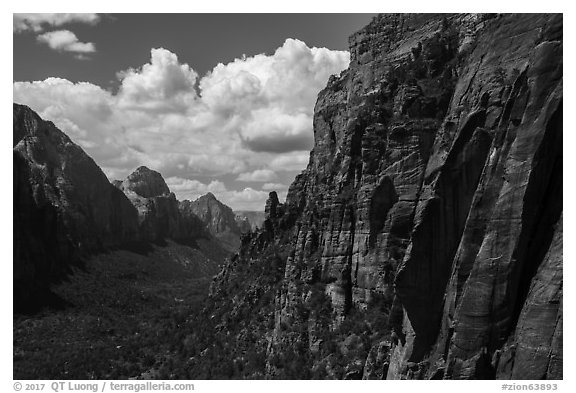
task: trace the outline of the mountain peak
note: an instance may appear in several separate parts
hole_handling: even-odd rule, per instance
[[[213,193],[209,192],[195,200],[187,203],[181,203],[181,209],[188,213],[192,213],[205,222],[210,233],[218,238],[223,243],[225,247],[231,251],[236,251],[240,243],[240,236],[241,232],[236,222],[235,214],[230,207],[217,199]]]
[[[221,202],[213,193],[209,192],[197,198],[196,200],[192,201],[192,203],[207,203],[212,204],[216,203],[220,205],[227,206]]]
[[[155,171],[154,171],[143,165],[141,166],[140,166],[133,172],[157,172]]]
[[[13,147],[15,147],[21,140],[27,136],[45,135],[41,138],[43,138],[49,135],[61,144],[68,144],[72,143],[69,137],[55,126],[51,121],[44,120],[33,110],[29,106],[13,103]],[[73,147],[78,145],[72,144]]]
[[[150,169],[145,166],[140,166],[123,181],[124,188],[128,189],[143,197],[147,198],[170,194],[170,190],[159,172]]]

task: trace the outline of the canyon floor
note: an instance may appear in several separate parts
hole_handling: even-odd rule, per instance
[[[172,365],[169,359],[185,343],[190,324],[186,320],[199,311],[208,292],[215,264],[204,256],[210,252],[208,243],[190,246],[170,242],[166,244],[111,251],[88,259],[83,268],[76,268],[68,279],[52,288],[56,302],[38,312],[28,315],[14,315],[14,379],[86,379],[171,378],[186,372]]]

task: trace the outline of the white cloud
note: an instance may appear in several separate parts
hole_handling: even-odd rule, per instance
[[[264,211],[265,203],[268,197],[269,192],[259,191],[249,187],[239,191],[231,191],[218,195],[215,194],[217,198],[227,205],[233,208],[233,210]],[[284,194],[283,198],[285,198]]]
[[[192,180],[176,177],[166,178],[166,182],[172,192],[174,192],[179,200],[194,200],[209,192],[215,195],[217,199],[236,210],[263,210],[266,200],[268,197],[268,192],[255,190],[249,187],[239,190],[228,190],[222,181],[214,180],[207,184],[201,182],[196,180]]]
[[[269,169],[257,169],[256,171],[250,172],[240,174],[237,179],[238,181],[251,182],[266,182],[277,179],[277,176],[275,172]]]
[[[106,150],[109,146],[103,146],[112,126],[114,112],[110,94],[98,86],[88,83],[73,83],[67,80],[59,78],[49,78],[43,81],[29,82],[14,82],[13,87],[13,97],[15,102],[26,104],[40,113],[42,117],[52,121],[73,139],[83,146],[89,141]],[[97,161],[102,158],[101,151],[91,151]],[[115,154],[121,152],[115,148]]]
[[[312,114],[304,113],[288,113],[280,107],[269,107],[268,108],[256,109],[252,111],[252,118],[246,121],[241,127],[241,131],[243,143],[251,150],[257,152],[264,152],[279,153],[302,150],[310,150],[313,145],[312,122]]]
[[[319,90],[324,87],[329,76],[346,68],[349,62],[349,53],[344,51],[332,51],[325,48],[309,48],[304,42],[293,39],[287,39],[281,47],[277,49],[273,55],[269,56],[262,54],[247,58],[237,59],[225,65],[219,64],[201,81],[200,86],[205,101],[211,106],[217,108],[236,108],[239,100],[247,100],[253,104],[259,104],[262,108],[271,102],[291,113],[303,112],[311,113],[313,108],[309,108],[308,102],[314,103]]]
[[[118,77],[123,81],[118,96],[119,105],[124,109],[161,111],[168,112],[185,112],[193,105],[196,98],[195,85],[198,74],[188,65],[179,63],[177,55],[163,48],[151,49],[151,61],[138,69],[131,69],[118,73]]]
[[[220,63],[200,81],[202,100],[212,112],[226,119],[241,119],[240,125],[236,130],[245,146],[252,151],[259,152],[281,153],[298,150],[309,150],[313,144],[312,129],[312,117],[314,104],[318,93],[325,85],[330,75],[338,73],[347,67],[350,53],[342,51],[332,51],[325,48],[309,48],[303,41],[288,39],[270,56],[262,54],[247,58],[237,59],[225,65]]]
[[[296,171],[304,169],[309,161],[309,157],[310,153],[307,151],[296,151],[274,157],[269,163],[269,168],[276,171]]]
[[[168,177],[166,182],[171,191],[175,193],[180,201],[185,199],[194,200],[210,192],[216,195],[227,191],[226,187],[221,181],[215,180],[211,181],[209,184],[205,184],[199,181],[176,177]]]
[[[43,31],[46,26],[56,27],[71,23],[83,23],[93,25],[99,22],[100,18],[98,14],[90,13],[17,13],[13,15],[13,31],[16,33],[27,31],[39,32]]]
[[[161,48],[152,50],[149,62],[139,67],[119,72],[120,87],[116,95],[92,83],[73,83],[64,79],[54,78],[32,82],[15,82],[13,86],[14,101],[28,105],[46,119],[51,120],[87,151],[111,178],[123,178],[140,165],[145,165],[162,173],[165,178],[193,179],[199,175],[216,179],[222,177],[267,182],[279,181],[273,175],[301,170],[306,166],[313,138],[312,115],[317,94],[325,85],[330,75],[341,71],[348,65],[349,53],[308,47],[301,41],[288,39],[274,54],[237,59],[227,64],[220,64],[202,78],[187,64],[180,62],[176,54]],[[226,190],[222,197],[234,204],[259,203],[267,197],[267,192],[247,188],[242,190]],[[206,191],[200,184],[186,183],[188,195]]]
[[[92,53],[96,51],[95,44],[88,42],[80,42],[75,34],[68,30],[59,30],[57,31],[53,31],[42,34],[37,37],[37,41],[48,45],[52,49],[62,52],[69,52],[81,54]]]
[[[288,186],[284,184],[276,183],[266,183],[262,186],[262,190],[267,191],[275,191],[279,192],[280,191],[284,191],[288,189]]]

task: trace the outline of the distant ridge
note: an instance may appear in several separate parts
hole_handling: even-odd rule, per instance
[[[111,248],[128,247],[147,248],[146,243],[165,244],[165,240],[170,239],[196,247],[196,240],[202,240],[206,251],[216,259],[209,259],[217,267],[233,249],[226,243],[226,249],[211,235],[203,221],[193,214],[182,214],[175,196],[169,189],[160,173],[143,166],[139,167],[123,181],[116,180],[111,183],[92,158],[51,122],[43,120],[26,105],[13,104],[13,160],[14,306],[15,310],[31,310],[50,298],[49,285],[69,273],[72,266],[80,264],[85,257]],[[215,271],[212,267],[203,271]]]
[[[231,208],[218,200],[213,194],[210,192],[193,201],[186,200],[179,202],[179,208],[184,216],[194,215],[204,222],[208,231],[214,236],[221,241],[224,247],[232,252],[236,252],[240,245],[240,237],[242,232],[236,221],[235,215]]]

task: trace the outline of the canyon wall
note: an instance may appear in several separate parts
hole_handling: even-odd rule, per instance
[[[241,252],[226,265],[211,288],[211,302],[204,311],[220,318],[220,329],[231,332],[221,338],[231,357],[241,363],[237,349],[249,345],[266,360],[250,366],[253,372],[237,371],[241,377],[291,378],[440,379],[509,378],[562,379],[562,15],[455,15],[380,15],[350,39],[351,64],[341,75],[331,77],[326,88],[320,92],[314,111],[314,145],[307,168],[295,180],[283,205],[271,193],[262,230],[244,237]],[[251,310],[245,322],[237,319],[247,308]]]
[[[224,248],[232,252],[236,252],[240,245],[241,230],[238,224],[234,213],[231,208],[219,201],[213,194],[209,192],[193,201],[185,200],[180,202],[180,211],[186,216],[195,216],[205,223],[207,231],[221,242]]]
[[[43,120],[27,106],[13,104],[13,229],[14,305],[16,309],[24,308],[42,298],[47,283],[61,278],[73,264],[77,264],[81,256],[110,247],[117,246],[138,236],[138,216],[136,210],[122,192],[110,184],[106,176],[92,159],[77,145],[51,123]]]
[[[153,245],[166,245],[165,239],[171,239],[199,250],[212,265],[207,271],[215,271],[231,251],[211,235],[206,223],[190,211],[181,211],[180,203],[169,189],[160,173],[141,166],[124,180],[111,183],[95,162],[77,145],[51,122],[43,120],[26,105],[13,104],[13,230],[14,310],[32,312],[45,305],[57,303],[50,290],[50,285],[67,276],[74,266],[80,266],[89,255],[120,247],[136,250],[150,250]]]

